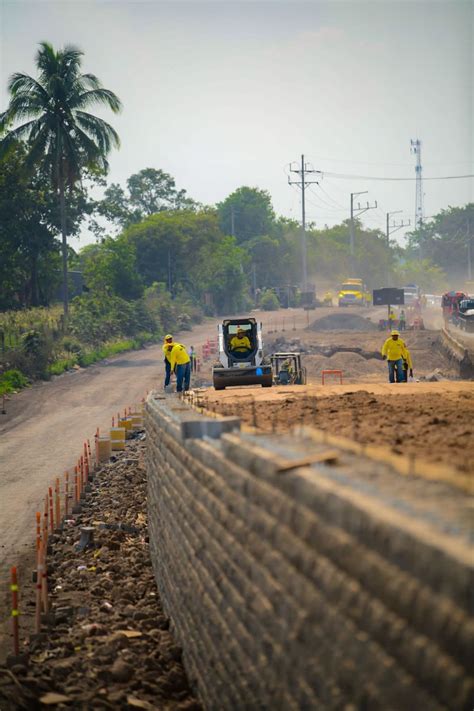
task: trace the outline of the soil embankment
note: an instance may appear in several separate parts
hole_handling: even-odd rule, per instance
[[[254,388],[236,388],[217,393],[208,391],[202,396],[206,407],[225,415],[239,415],[247,425],[255,425],[265,431],[284,431],[298,424],[305,424],[367,444],[385,445],[397,453],[409,454],[432,462],[444,464],[474,476],[474,462],[471,454],[474,448],[474,383],[444,382],[389,385],[366,384],[305,387],[274,387],[271,391]]]

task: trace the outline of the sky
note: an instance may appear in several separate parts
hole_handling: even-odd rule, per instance
[[[461,0],[412,2],[379,0],[342,2],[253,0],[180,1],[64,0],[0,0],[0,111],[7,107],[7,79],[16,70],[35,75],[34,57],[39,41],[47,40],[57,48],[74,43],[84,51],[83,68],[96,74],[105,86],[117,93],[125,106],[120,116],[98,112],[112,123],[121,137],[121,150],[111,153],[109,181],[123,184],[130,175],[146,167],[160,168],[174,176],[178,187],[203,204],[216,204],[241,185],[269,190],[276,213],[300,220],[301,191],[288,183],[288,166],[304,154],[309,166],[324,173],[306,192],[307,219],[320,227],[335,224],[349,216],[350,192],[369,191],[355,200],[375,206],[360,218],[368,226],[385,230],[386,212],[401,211],[390,219],[414,222],[415,181],[375,181],[373,177],[414,178],[415,156],[410,153],[410,139],[421,139],[423,178],[474,174],[474,3]],[[474,200],[474,180],[424,180],[424,216]],[[93,235],[82,232],[81,245],[94,240]],[[327,173],[355,176],[346,180]],[[403,239],[405,228],[392,236]]]

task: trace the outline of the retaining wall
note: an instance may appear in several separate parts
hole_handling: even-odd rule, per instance
[[[473,621],[469,618],[473,573],[468,548],[430,533],[430,528],[325,476],[323,464],[282,472],[282,459],[260,443],[258,437],[232,432],[215,439],[187,439],[183,420],[198,420],[179,400],[149,397],[146,406],[149,529],[153,566],[162,601],[183,651],[188,674],[206,709],[385,709],[471,709],[473,684],[468,677],[470,647],[474,638]]]

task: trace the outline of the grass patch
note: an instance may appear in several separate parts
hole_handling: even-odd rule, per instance
[[[72,368],[76,365],[83,367],[88,367],[94,363],[104,359],[127,351],[140,349],[147,343],[155,342],[159,340],[159,336],[149,333],[142,333],[131,339],[124,339],[106,343],[96,349],[88,350],[84,350],[78,353],[72,353],[68,356],[57,359],[54,363],[49,366],[48,371],[50,375],[59,375]]]
[[[19,390],[27,386],[29,383],[28,379],[19,370],[13,369],[4,372],[0,377],[0,396]]]

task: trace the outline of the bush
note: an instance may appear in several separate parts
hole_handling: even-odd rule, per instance
[[[18,370],[14,369],[11,369],[4,372],[0,377],[0,395],[19,390],[27,386],[29,382],[25,375]]]
[[[260,301],[260,305],[262,309],[268,311],[277,310],[280,308],[280,304],[278,298],[274,292],[270,290],[266,290],[262,295]]]

